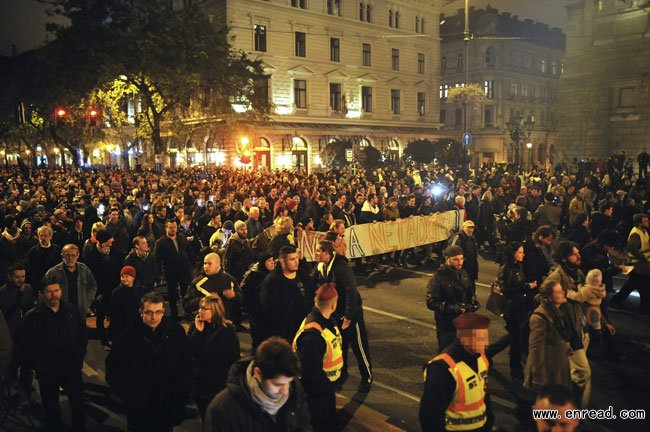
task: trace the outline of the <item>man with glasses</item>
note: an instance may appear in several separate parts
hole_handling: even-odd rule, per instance
[[[106,380],[114,393],[124,402],[127,419],[127,427],[129,431],[170,431],[184,419],[186,405],[190,392],[193,357],[189,341],[182,326],[164,315],[164,299],[158,292],[149,292],[141,298],[139,311],[141,319],[136,326],[127,329],[116,338],[106,361]]]
[[[62,262],[50,268],[45,274],[45,278],[52,279],[59,283],[62,290],[62,299],[68,303],[77,307],[81,315],[85,317],[95,297],[97,289],[97,283],[91,271],[87,265],[78,261],[80,254],[78,246],[71,243],[64,246],[61,253]]]

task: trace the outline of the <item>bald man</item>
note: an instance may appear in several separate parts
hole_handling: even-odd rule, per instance
[[[203,270],[201,274],[192,281],[183,302],[186,315],[195,315],[198,309],[200,299],[211,294],[217,294],[223,299],[226,312],[226,318],[232,320],[237,324],[240,324],[240,312],[243,301],[243,295],[236,280],[222,269],[220,256],[215,253],[210,253],[205,256],[203,263]]]

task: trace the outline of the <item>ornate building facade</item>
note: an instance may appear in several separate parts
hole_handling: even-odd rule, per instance
[[[565,43],[565,37],[561,30],[528,19],[524,20],[488,6],[485,10],[469,7],[469,28],[471,36],[469,43],[469,54],[466,59],[464,36],[464,9],[459,9],[457,14],[452,16],[441,15],[441,82],[438,96],[442,100],[439,120],[447,134],[460,141],[463,130],[463,107],[458,104],[447,103],[447,95],[452,88],[464,85],[466,61],[469,69],[469,82],[478,84],[485,92],[488,101],[483,105],[468,106],[467,126],[474,139],[471,148],[475,163],[510,161],[526,165],[537,162],[546,163],[554,150],[557,113],[556,96],[562,65]]]
[[[217,25],[228,26],[233,47],[262,62],[269,79],[261,84],[261,91],[267,92],[272,109],[269,122],[241,122],[227,128],[216,129],[214,141],[206,139],[205,157],[208,163],[241,163],[242,146],[252,150],[251,160],[254,167],[316,169],[321,166],[320,151],[334,138],[349,140],[354,147],[349,154],[352,159],[359,148],[371,145],[379,149],[388,161],[397,159],[408,142],[420,138],[437,139],[440,135],[438,122],[440,101],[438,96],[440,47],[438,19],[441,0],[206,0],[200,4]]]
[[[621,151],[626,151],[628,155],[634,156],[649,145],[650,127],[650,0],[567,0],[568,19],[567,42],[564,72],[559,86],[558,161],[567,161],[573,159],[605,157]]]

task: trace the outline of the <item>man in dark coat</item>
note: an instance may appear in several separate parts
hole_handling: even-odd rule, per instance
[[[124,265],[133,267],[135,269],[136,277],[134,283],[135,286],[143,287],[147,291],[153,289],[157,274],[154,256],[150,252],[149,245],[145,237],[137,236],[132,241],[133,248],[126,257],[124,261]]]
[[[347,364],[347,354],[351,345],[356,358],[361,377],[359,391],[366,392],[370,390],[372,379],[372,367],[368,340],[362,306],[362,300],[357,288],[355,277],[347,259],[343,256],[336,253],[332,241],[320,241],[316,249],[316,254],[319,262],[312,272],[312,276],[315,286],[320,286],[326,283],[334,283],[338,293],[338,301],[334,315],[342,331],[343,341],[343,354],[344,362],[339,386],[346,380],[348,375]]]
[[[262,339],[271,336],[280,336],[287,340],[292,340],[302,320],[312,308],[315,291],[308,275],[299,270],[299,256],[297,250],[294,246],[285,246],[280,249],[279,261],[280,265],[265,278],[260,289],[260,302],[263,323],[259,327],[266,333],[261,335]]]
[[[276,264],[271,253],[261,253],[257,262],[244,274],[241,285],[241,290],[243,294],[245,311],[248,311],[253,352],[262,341],[260,337],[261,332],[259,327],[262,322],[260,300],[260,288],[262,283],[268,274],[274,270]]]
[[[591,221],[589,227],[589,231],[591,239],[596,239],[600,233],[604,231],[604,230],[613,229],[614,225],[612,220],[613,208],[612,203],[608,201],[604,201],[599,204],[599,211],[592,212],[591,217]]]
[[[215,397],[208,406],[203,426],[203,432],[309,432],[313,430],[311,426],[308,407],[305,401],[304,391],[298,379],[301,373],[300,364],[287,341],[273,337],[263,342],[257,349],[254,357],[248,357],[240,360],[231,367],[226,388]]]
[[[475,283],[463,268],[463,250],[458,246],[449,246],[443,252],[445,263],[441,265],[429,282],[426,302],[429,309],[434,311],[435,316],[437,337],[439,350],[441,351],[453,342],[456,336],[456,331],[453,324],[454,318],[466,312],[474,312],[480,308],[475,293]]]
[[[85,320],[80,314],[78,308],[62,301],[62,290],[57,281],[44,279],[41,284],[40,296],[42,301],[25,316],[22,334],[20,338],[20,351],[24,366],[36,371],[45,418],[45,424],[48,431],[64,430],[59,404],[59,388],[63,387],[68,397],[72,413],[72,425],[74,431],[84,431],[86,420],[83,391],[82,367],[87,348],[87,336]]]
[[[172,431],[173,426],[179,424],[185,418],[185,408],[191,387],[192,361],[192,353],[189,341],[182,327],[164,315],[164,298],[158,293],[153,292],[144,295],[140,302],[141,323],[127,330],[117,337],[106,360],[106,380],[114,393],[124,402],[127,415],[127,426],[129,431]]]
[[[479,270],[478,261],[478,246],[475,237],[473,236],[475,229],[475,224],[471,219],[463,222],[461,229],[458,233],[454,234],[449,241],[449,245],[455,245],[460,246],[463,251],[464,262],[463,263],[463,268],[468,274],[473,281],[478,280],[478,274]]]
[[[37,292],[40,290],[40,283],[48,269],[59,263],[61,258],[61,247],[51,242],[53,234],[53,230],[48,226],[42,226],[37,230],[38,240],[39,243],[30,249],[27,259],[28,267],[27,276],[27,280]]]
[[[179,300],[179,287],[181,296],[185,296],[187,288],[191,280],[192,263],[194,259],[188,240],[181,234],[177,233],[178,227],[177,223],[172,220],[165,221],[165,235],[156,241],[154,252],[157,268],[163,272],[167,283],[168,299],[172,318],[177,319],[178,317],[177,301]]]
[[[225,271],[232,275],[237,281],[241,281],[243,275],[254,261],[254,254],[251,246],[251,242],[248,238],[247,232],[247,224],[242,221],[236,221],[234,225],[235,232],[231,235],[225,248],[224,257],[224,267]]]

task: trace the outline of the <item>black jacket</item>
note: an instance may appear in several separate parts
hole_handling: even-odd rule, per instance
[[[44,304],[40,303],[34,308],[28,312],[24,319],[22,335],[19,340],[21,357],[25,366],[36,370],[37,374],[51,375],[55,374],[80,373],[87,348],[87,334],[85,320],[81,316],[77,308],[61,301],[59,311],[55,312]]]
[[[48,269],[61,262],[61,249],[58,245],[53,244],[48,248],[43,248],[38,244],[31,248],[28,254],[27,262],[28,266],[27,275],[27,282],[31,284],[37,292],[44,275]]]
[[[227,388],[220,392],[211,402],[207,408],[202,432],[311,432],[312,428],[310,422],[309,413],[302,387],[298,379],[294,379],[291,384],[289,399],[276,415],[274,419],[260,408],[252,399],[247,381],[246,371],[253,358],[249,357],[240,360],[231,367],[228,378]]]
[[[475,296],[475,283],[469,276],[466,271],[462,269],[459,273],[447,265],[443,263],[428,283],[428,290],[426,299],[427,307],[434,312],[437,325],[449,329],[453,329],[452,320],[461,313],[461,308],[478,310],[478,303]]]
[[[186,313],[194,314],[198,309],[200,300],[206,295],[197,289],[197,284],[207,277],[207,280],[201,284],[201,288],[209,292],[219,295],[223,301],[227,319],[230,319],[234,307],[240,307],[243,303],[243,297],[238,282],[229,274],[221,270],[215,274],[207,276],[202,273],[192,281],[186,295],[183,299],[183,306]],[[236,296],[231,300],[226,298],[223,293],[232,288],[235,292]]]
[[[538,285],[539,286],[548,274],[551,267],[546,258],[543,251],[535,245],[535,242],[531,239],[527,239],[523,244],[525,255],[523,262],[524,272],[527,282],[537,281]]]
[[[25,284],[26,288],[26,292],[21,292],[19,288],[9,282],[0,288],[0,309],[4,315],[11,335],[15,338],[22,329],[23,319],[27,312],[35,306],[35,298],[30,284]]]
[[[589,232],[592,239],[595,239],[600,233],[606,229],[613,229],[614,225],[612,221],[612,218],[607,216],[600,212],[596,211],[591,213],[591,218]]]
[[[463,251],[464,259],[463,268],[474,281],[478,280],[479,267],[478,264],[478,248],[476,238],[473,236],[468,236],[463,230],[453,235],[449,241],[449,245],[458,245]]]
[[[123,331],[127,328],[135,327],[142,320],[139,315],[140,299],[148,290],[134,284],[132,288],[121,284],[112,292],[110,300],[110,314],[111,320],[109,330],[113,339],[119,335]]]
[[[338,295],[337,307],[335,313],[336,317],[340,319],[344,317],[353,321],[362,311],[362,300],[357,288],[355,276],[350,267],[346,258],[335,253],[330,267],[326,264],[322,266],[326,274],[324,276],[319,269],[320,264],[315,266],[311,274],[316,289],[321,285],[325,283],[331,282],[335,284]]]
[[[135,416],[147,416],[152,415],[161,416],[161,424],[178,424],[183,420],[190,389],[193,360],[189,340],[181,326],[165,316],[155,331],[141,321],[138,325],[123,332],[113,343],[112,348],[106,360],[106,380],[114,393],[123,400],[129,414]]]
[[[134,267],[136,271],[136,275],[134,285],[145,287],[148,290],[152,289],[157,275],[155,260],[153,254],[149,253],[145,259],[140,258],[135,251],[131,250],[124,260],[124,266],[128,265]]]
[[[600,269],[603,275],[603,281],[608,291],[613,291],[613,277],[622,271],[612,263],[609,255],[596,240],[585,245],[581,250],[581,258],[583,271],[585,274],[592,269]]]
[[[157,268],[164,272],[166,278],[172,278],[176,280],[189,280],[191,276],[192,263],[195,261],[192,255],[192,250],[186,237],[179,233],[176,238],[178,245],[178,251],[176,248],[172,239],[168,238],[166,235],[157,240],[155,244],[154,253]]]
[[[219,327],[206,323],[203,331],[198,331],[192,323],[188,334],[195,362],[193,378],[194,395],[204,399],[211,398],[226,387],[228,372],[233,363],[240,358],[240,344],[234,327],[230,325]]]
[[[86,265],[89,267],[97,283],[97,295],[102,295],[106,297],[110,297],[112,290],[120,284],[120,272],[122,267],[123,257],[118,256],[112,249],[108,256],[108,260],[97,250],[97,245],[93,245],[93,248],[88,253],[85,258]]]
[[[263,339],[273,335],[280,336],[291,342],[303,319],[311,309],[313,305],[315,291],[308,275],[299,270],[294,280],[286,278],[278,264],[277,269],[269,273],[263,282],[260,289],[260,302],[262,313],[262,322],[259,326],[263,333]]]
[[[237,233],[231,235],[225,248],[223,263],[223,268],[238,281],[240,281],[246,271],[255,260],[255,257],[251,246],[251,242],[247,239],[241,239]]]

